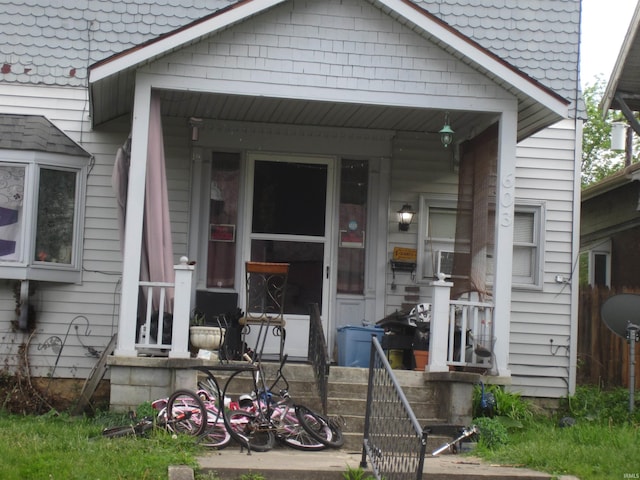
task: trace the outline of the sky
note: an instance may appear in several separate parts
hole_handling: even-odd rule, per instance
[[[581,85],[593,84],[597,75],[601,74],[606,82],[608,82],[630,22],[635,7],[638,0],[582,0],[582,33],[581,56]]]

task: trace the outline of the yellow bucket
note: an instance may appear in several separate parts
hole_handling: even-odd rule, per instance
[[[403,369],[403,350],[397,349],[393,349],[388,351],[388,359],[392,369]]]

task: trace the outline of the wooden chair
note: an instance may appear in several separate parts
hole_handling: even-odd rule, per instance
[[[284,314],[284,306],[289,268],[289,263],[250,262],[250,261],[245,263],[246,285],[246,298],[245,315],[238,321],[243,328],[243,346],[246,335],[250,333],[252,325],[258,327],[254,351],[254,360],[260,360],[263,352],[267,336],[270,332],[280,339],[279,356],[282,361],[286,334]]]

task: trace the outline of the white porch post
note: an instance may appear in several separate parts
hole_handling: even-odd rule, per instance
[[[510,376],[509,363],[511,298],[512,278],[513,232],[515,193],[515,182],[516,174],[515,170],[516,154],[517,122],[517,112],[515,108],[502,113],[499,125],[497,171],[495,246],[494,258],[495,262],[494,291],[494,334],[496,338],[494,350],[497,372],[498,376]]]
[[[433,289],[432,298],[432,305],[429,348],[429,360],[425,370],[428,372],[440,372],[449,370],[447,363],[448,344],[450,291],[454,283],[444,281],[444,276],[440,274],[443,277],[431,283]]]
[[[143,226],[146,171],[150,109],[151,85],[138,76],[135,89],[133,115],[130,165],[127,192],[126,218],[125,229],[120,309],[119,314],[117,347],[114,353],[117,356],[138,356],[135,348],[137,319],[142,234]]]
[[[188,349],[189,325],[191,306],[191,289],[193,272],[195,268],[194,265],[188,265],[188,257],[181,257],[180,264],[174,266],[175,274],[174,306],[173,315],[172,340],[172,347],[168,357],[173,358],[190,358],[190,353]]]

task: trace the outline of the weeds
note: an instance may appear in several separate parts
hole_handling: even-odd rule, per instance
[[[368,474],[360,467],[354,468],[347,466],[347,470],[342,474],[345,480],[375,480],[375,477]]]
[[[628,396],[622,389],[603,391],[597,387],[578,387],[575,395],[564,400],[562,408],[553,416],[536,414],[530,404],[516,395],[495,388],[497,415],[492,418],[478,418],[474,419],[480,430],[479,444],[474,454],[494,463],[517,464],[556,475],[571,474],[583,480],[596,480],[612,478],[636,478],[640,472],[637,465],[637,446],[640,441],[640,414],[637,408],[631,417],[628,412]],[[502,438],[502,434],[496,432],[498,422],[507,428],[506,442],[493,440]]]

